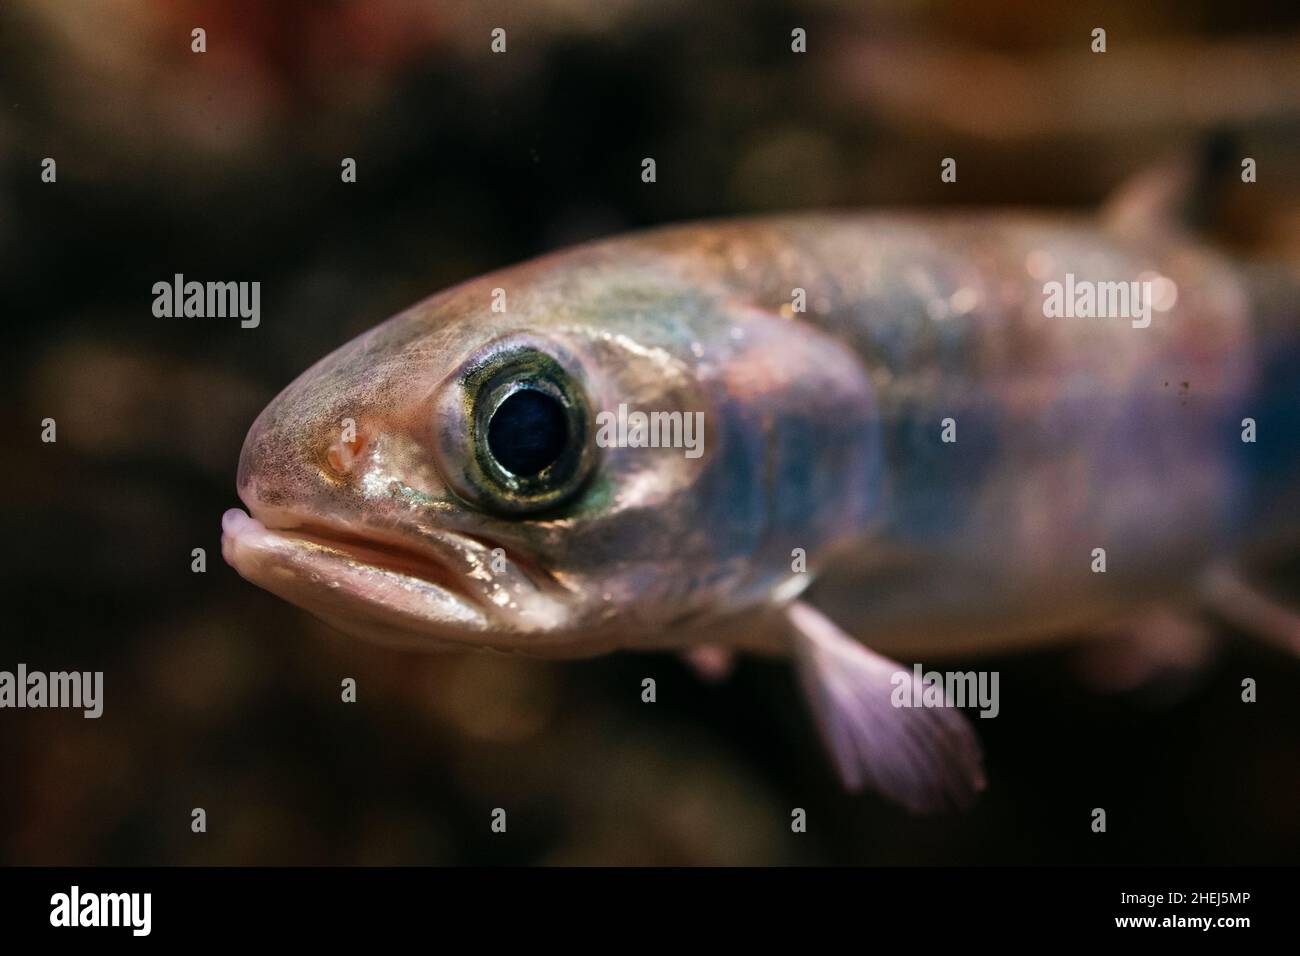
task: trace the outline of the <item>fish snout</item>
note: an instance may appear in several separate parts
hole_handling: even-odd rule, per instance
[[[345,415],[311,417],[305,402],[288,390],[272,402],[253,423],[241,448],[236,481],[238,495],[253,517],[272,527],[295,523],[290,515],[302,518],[321,512],[337,512],[344,509],[372,441],[372,432]]]
[[[290,389],[275,399],[251,426],[242,448],[237,473],[237,492],[252,516],[273,529],[312,523],[354,528],[359,532],[375,527],[397,529],[444,515],[449,508],[447,483],[436,467],[430,444],[429,423],[419,421],[418,413],[387,405],[322,401],[321,389]]]

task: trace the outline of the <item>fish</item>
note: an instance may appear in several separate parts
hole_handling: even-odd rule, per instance
[[[788,214],[667,226],[587,243],[463,282],[388,319],[314,364],[268,404],[249,430],[237,466],[238,507],[223,515],[223,557],[245,578],[349,634],[408,650],[501,652],[565,660],[622,651],[677,651],[713,669],[736,653],[791,659],[822,738],[844,782],[920,814],[968,807],[987,783],[973,723],[956,706],[898,706],[900,697],[922,701],[933,682],[898,660],[973,654],[1075,634],[1158,605],[1181,606],[1232,593],[1245,556],[1294,546],[1300,509],[1300,356],[1295,269],[1247,265],[1179,230],[1135,228],[1127,219],[1028,211],[879,211]],[[1147,318],[1047,313],[1048,288],[1122,282],[1146,293]],[[676,415],[701,423],[698,456],[674,446]],[[627,423],[636,411],[664,426],[652,442]],[[621,409],[621,428],[600,430]]]

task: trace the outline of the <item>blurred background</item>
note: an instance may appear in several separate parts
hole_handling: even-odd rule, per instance
[[[683,0],[366,0],[7,1],[0,6],[0,272],[7,365],[0,402],[10,433],[0,504],[3,609],[0,668],[104,670],[106,711],[98,721],[67,711],[0,711],[0,862],[8,864],[606,864],[1267,863],[1300,861],[1300,662],[1219,628],[1198,665],[1135,688],[1099,644],[952,663],[1001,671],[1001,716],[980,721],[991,787],[970,814],[921,820],[839,789],[785,664],[745,659],[729,682],[706,685],[672,655],[624,655],[575,664],[402,654],[349,640],[241,579],[220,560],[219,518],[232,505],[240,441],[262,405],[314,360],[396,311],[452,283],[572,242],[657,223],[717,215],[818,207],[1026,205],[1089,209],[1125,176],[1224,127],[1237,132],[1261,179],[1215,214],[1211,238],[1244,255],[1300,257],[1300,8],[1294,3],[895,0],[708,4]],[[246,331],[234,320],[153,317],[151,286],[174,275],[262,283],[262,325]],[[1300,603],[1300,567],[1273,582]],[[943,156],[959,158],[959,183],[939,183]],[[1109,833],[1090,833],[1091,808],[1108,809]],[[489,832],[492,808],[508,808],[508,834]],[[1239,702],[1243,677],[1259,681],[1259,704]],[[808,833],[790,833],[791,807],[808,810]],[[642,678],[657,678],[658,704],[640,703]],[[190,833],[191,808],[206,808],[208,833]],[[58,444],[39,442],[44,417],[58,420]],[[641,183],[640,160],[657,158],[658,183]],[[358,703],[340,703],[342,678],[358,680]],[[1090,53],[1092,28],[1106,28],[1108,53]],[[340,182],[342,157],[357,159],[358,182]],[[490,53],[492,28],[507,30],[507,54]],[[40,182],[42,158],[57,160],[57,184]],[[207,549],[207,573],[190,572],[192,548]],[[807,30],[807,54],[791,53],[793,28]],[[207,53],[191,53],[192,28],[206,29]]]

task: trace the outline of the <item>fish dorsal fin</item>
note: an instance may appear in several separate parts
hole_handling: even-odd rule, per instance
[[[1234,154],[1235,139],[1224,133],[1215,133],[1198,147],[1181,149],[1146,167],[1120,184],[1104,204],[1102,210],[1103,219],[1115,230],[1126,234],[1142,236],[1166,234],[1204,227],[1215,204],[1221,182]]]

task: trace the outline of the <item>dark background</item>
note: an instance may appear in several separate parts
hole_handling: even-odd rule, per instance
[[[146,2],[11,0],[0,6],[0,286],[4,315],[1,668],[105,670],[105,713],[98,721],[67,711],[0,711],[0,862],[16,864],[1296,862],[1300,857],[1300,661],[1219,628],[1203,661],[1123,691],[1124,648],[1112,643],[955,663],[1001,671],[1002,715],[978,721],[991,788],[970,814],[923,820],[839,790],[785,664],[745,660],[729,683],[704,685],[673,656],[627,655],[574,664],[401,654],[350,641],[242,580],[220,560],[219,515],[237,502],[233,478],[242,436],[263,404],[311,362],[384,317],[449,284],[573,241],[691,217],[829,206],[1026,205],[1088,209],[1124,176],[1227,127],[1259,164],[1260,182],[1217,208],[1210,236],[1242,254],[1300,258],[1300,9],[1292,2],[810,2],[795,4],[538,0],[534,2]],[[234,319],[155,319],[150,287],[179,271],[191,278],[262,282],[262,326],[244,331]],[[942,157],[958,158],[959,183],[939,183]],[[341,678],[358,679],[359,703],[339,702]],[[1259,680],[1260,703],[1240,703],[1242,678]],[[790,833],[790,808],[808,810],[809,833]],[[489,832],[491,808],[508,809],[508,834]],[[1109,833],[1089,831],[1091,808],[1107,808]],[[1107,29],[1109,53],[1088,52],[1094,26]],[[639,702],[644,676],[658,679],[659,703]],[[208,833],[190,833],[190,808],[207,809]],[[494,26],[508,30],[508,54],[489,53]],[[42,418],[58,420],[58,444],[39,442]],[[342,157],[358,160],[358,183],[340,183]],[[207,29],[207,54],[190,53],[192,27]],[[643,156],[657,158],[658,183],[640,182]],[[789,51],[794,26],[808,30],[808,53]],[[1272,583],[1300,599],[1296,568]],[[190,572],[191,548],[207,549],[207,573]],[[57,159],[57,184],[39,181],[45,156]]]

